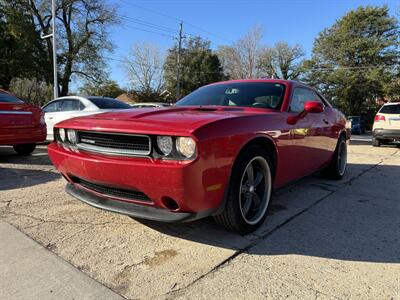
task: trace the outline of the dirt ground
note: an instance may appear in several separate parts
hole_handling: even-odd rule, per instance
[[[264,225],[253,234],[244,237],[228,232],[216,225],[211,218],[185,224],[168,224],[137,220],[128,217],[99,210],[73,199],[64,192],[65,181],[52,166],[47,156],[46,146],[40,146],[31,157],[17,157],[10,147],[0,148],[0,218],[18,229],[87,275],[126,298],[157,299],[187,298],[246,299],[400,299],[400,149],[392,146],[376,148],[370,146],[370,142],[361,139],[352,141],[349,147],[348,173],[342,181],[330,181],[314,175],[275,193],[269,215]]]

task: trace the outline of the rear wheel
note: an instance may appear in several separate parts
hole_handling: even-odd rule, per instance
[[[330,164],[324,172],[327,176],[333,179],[340,179],[344,176],[347,166],[347,145],[345,137],[341,136],[338,141],[337,144],[334,154],[333,158]]]
[[[375,138],[374,136],[372,139],[372,145],[375,147],[380,147],[381,143],[381,141],[380,140]]]
[[[267,214],[267,211],[271,196],[272,188],[272,174],[271,167],[272,165],[269,154],[261,147],[252,146],[240,155],[234,165],[231,176],[225,209],[220,215],[215,216],[215,220],[229,230],[237,232],[241,234],[246,234],[251,232],[258,228],[263,222]]]
[[[13,147],[16,152],[20,155],[28,155],[32,153],[35,149],[36,148],[36,144],[21,144],[17,145],[14,145]]]

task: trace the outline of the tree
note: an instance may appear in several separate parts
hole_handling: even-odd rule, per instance
[[[40,80],[46,79],[46,74],[52,69],[46,56],[45,48],[40,38],[40,34],[36,29],[34,24],[29,14],[20,7],[11,1],[0,1],[0,87],[8,90],[12,80],[19,77],[24,78],[37,78]]]
[[[230,79],[238,79],[255,78],[260,76],[260,71],[258,67],[258,63],[262,47],[261,42],[263,35],[263,28],[259,26],[252,27],[247,34],[231,46],[221,46],[218,50],[218,56],[221,60],[224,72]]]
[[[287,42],[282,41],[277,43],[272,47],[262,49],[260,55],[258,62],[258,66],[263,75],[270,77],[282,79],[296,80],[300,76],[302,72],[303,58],[305,54],[301,46],[299,45],[290,46]]]
[[[358,114],[368,112],[371,103],[378,97],[384,98],[388,89],[387,83],[399,82],[399,30],[397,18],[390,17],[387,6],[377,7],[365,6],[349,12],[332,26],[321,32],[314,43],[312,59],[305,64],[310,70],[305,79],[313,85],[318,87],[328,96],[347,114]]]
[[[223,80],[224,78],[223,70],[218,56],[210,49],[210,42],[199,37],[189,37],[183,44],[181,51],[180,95],[184,96],[196,89],[207,84]],[[177,58],[178,50],[176,45],[168,50],[168,54],[164,66],[164,76],[166,89],[175,96],[175,94],[177,83]]]
[[[16,96],[25,101],[39,106],[43,105],[52,99],[53,91],[53,87],[45,82],[39,80],[35,78],[31,79],[26,78],[22,79],[18,78],[14,78],[10,83],[9,90],[15,94]]]
[[[164,86],[163,73],[164,56],[156,45],[148,43],[138,43],[133,45],[129,54],[125,59],[124,67],[128,77],[131,87],[135,92],[140,101],[146,102],[159,100],[160,96],[159,96],[163,91]]]
[[[112,25],[117,23],[117,15],[114,7],[106,4],[104,0],[57,0],[57,10],[56,10],[58,30],[57,34],[59,50],[58,53],[60,94],[63,96],[68,94],[69,90],[70,82],[75,75],[86,80],[98,80],[105,77],[104,69],[105,65],[103,57],[104,52],[112,51],[112,44],[108,37],[108,28]],[[11,0],[23,7],[29,12],[37,27],[40,31],[46,34],[51,33],[51,1],[43,0]],[[46,39],[47,58],[52,62],[52,44],[51,39]],[[51,73],[47,75],[50,82]]]
[[[80,93],[85,95],[98,96],[108,97],[115,98],[124,93],[126,93],[126,90],[122,89],[115,81],[111,80],[107,80],[103,82],[94,82],[90,81],[85,83],[79,90]]]

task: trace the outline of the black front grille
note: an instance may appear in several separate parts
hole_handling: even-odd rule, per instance
[[[142,192],[133,190],[122,189],[93,183],[74,176],[69,176],[73,182],[78,184],[90,190],[97,192],[106,196],[111,196],[124,199],[140,201],[151,202],[151,199],[147,195]]]
[[[93,132],[85,131],[78,131],[78,140],[79,138],[78,146],[79,148],[96,152],[104,152],[112,154],[140,155],[149,155],[151,151],[151,146],[150,137],[143,135],[137,135],[114,133]]]

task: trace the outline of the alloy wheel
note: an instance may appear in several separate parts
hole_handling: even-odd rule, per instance
[[[272,186],[271,185],[271,172],[268,164],[265,158],[261,156],[256,156],[247,165],[242,175],[239,194],[239,206],[242,216],[247,223],[251,225],[256,224],[264,215],[267,209],[271,195]]]

